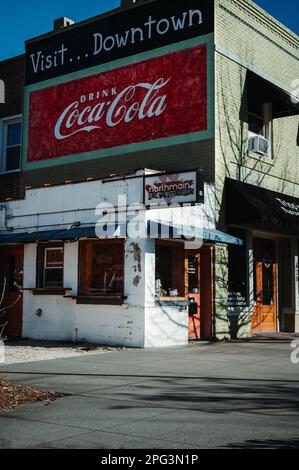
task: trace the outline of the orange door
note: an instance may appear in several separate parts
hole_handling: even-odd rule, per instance
[[[0,325],[7,323],[7,325],[4,330],[6,335],[13,336],[21,336],[22,332],[23,297],[20,291],[23,285],[23,246],[11,247],[4,246],[0,248],[0,295],[2,294],[3,288],[5,284],[4,296],[1,308],[8,308],[0,318]]]
[[[187,274],[186,281],[188,297],[192,302],[189,308],[189,340],[202,339],[211,339],[212,335],[213,294],[212,270],[213,262],[213,252],[212,248],[208,246],[204,246],[197,252],[192,253],[190,252],[186,261],[185,271]]]
[[[191,303],[189,307],[189,340],[195,340],[200,338],[200,254],[195,252],[194,253],[190,252],[185,260],[186,286],[187,293],[189,300]]]
[[[277,272],[276,249],[276,244],[274,240],[260,239],[255,239],[253,248],[254,252],[254,269],[255,301],[255,307],[252,319],[252,333],[271,332],[277,331]]]

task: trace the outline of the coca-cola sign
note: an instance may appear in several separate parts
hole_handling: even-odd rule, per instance
[[[28,160],[31,162],[103,149],[207,130],[207,54],[206,45],[201,45],[196,47],[127,66],[114,70],[64,83],[53,87],[41,89],[30,94]]]

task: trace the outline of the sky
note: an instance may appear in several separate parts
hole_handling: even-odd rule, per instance
[[[68,17],[77,22],[118,7],[121,0],[14,0],[0,1],[0,60],[24,53],[24,41],[49,31],[52,30],[53,20],[62,16]],[[299,11],[298,0],[255,0],[259,5],[299,35]]]

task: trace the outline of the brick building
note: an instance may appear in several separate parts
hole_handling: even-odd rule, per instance
[[[3,167],[0,181],[1,213],[0,238],[3,276],[8,280],[7,303],[19,298],[18,286],[23,284],[22,298],[8,314],[8,333],[43,339],[82,339],[97,342],[145,347],[185,344],[190,339],[202,338],[217,339],[248,336],[261,331],[299,331],[299,297],[298,277],[299,195],[296,159],[298,155],[298,102],[294,93],[294,84],[298,76],[298,37],[249,0],[193,0],[166,2],[140,0],[136,2],[123,1],[120,8],[78,24],[66,19],[56,20],[54,31],[26,42],[26,56],[0,63],[0,76],[12,91],[4,108],[0,107],[2,128],[12,124],[11,132],[2,130],[2,157],[15,168]],[[23,111],[22,163],[17,169],[18,125],[21,107]],[[24,65],[26,69],[24,100],[22,85]],[[135,229],[137,212],[139,233]],[[142,203],[145,210],[136,211]]]

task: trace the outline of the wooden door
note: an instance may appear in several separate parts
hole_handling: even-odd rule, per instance
[[[214,261],[213,252],[213,247],[208,246],[204,246],[201,250],[201,274],[200,278],[201,300],[201,315],[200,313],[201,323],[200,327],[201,331],[201,339],[211,340],[213,336],[213,269]]]
[[[189,339],[192,340],[200,339],[200,273],[200,253],[198,252],[187,251],[187,255],[185,259],[186,293],[190,302],[189,311]]]
[[[254,252],[254,284],[255,306],[254,312],[252,318],[252,333],[271,332],[277,331],[277,268],[276,245],[275,241],[264,239],[255,239],[253,248]]]
[[[187,274],[188,296],[190,301],[191,298],[195,304],[192,303],[190,307],[189,320],[189,339],[193,340],[198,339],[206,339],[210,340],[212,336],[213,308],[213,249],[208,246],[203,246],[198,253],[189,253],[186,264],[185,271]]]
[[[19,291],[23,286],[23,258],[24,260],[23,246],[12,247],[4,246],[0,248],[0,294],[5,283],[5,289],[4,296],[1,308],[7,307],[5,314],[0,317],[0,324],[8,323],[4,330],[6,335],[11,336],[22,336],[23,294]]]

